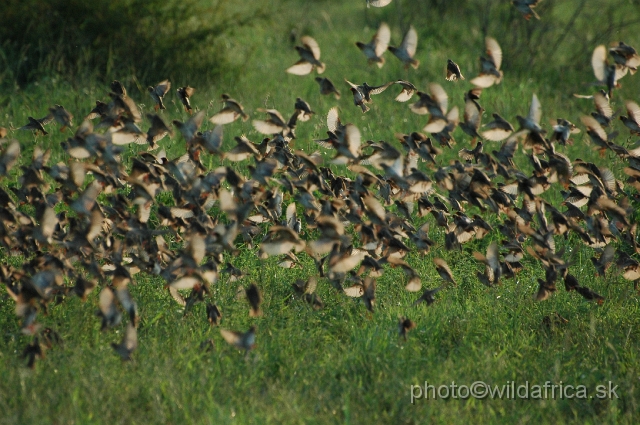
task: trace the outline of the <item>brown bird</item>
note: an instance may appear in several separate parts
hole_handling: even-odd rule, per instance
[[[414,59],[417,48],[418,39],[418,35],[414,27],[410,26],[409,30],[406,33],[400,46],[398,47],[388,46],[388,49],[405,65],[405,69],[411,66],[415,69],[417,69],[421,61]]]
[[[526,20],[529,20],[532,16],[539,20],[540,18],[538,14],[536,13],[534,9],[541,0],[513,0],[512,3],[516,8],[522,14]]]
[[[319,61],[321,53],[318,43],[311,36],[303,36],[301,39],[303,46],[296,46],[295,48],[300,56],[300,60],[286,70],[286,72],[296,75],[306,75],[312,72],[315,67],[319,75],[325,71],[325,64]]]
[[[250,117],[244,112],[244,109],[240,103],[234,99],[233,99],[227,94],[222,94],[221,97],[223,101],[224,105],[223,109],[216,113],[208,120],[212,123],[222,125],[230,123],[234,121],[240,116],[244,122]]]
[[[162,109],[161,110],[166,109],[163,102],[163,97],[167,94],[171,87],[171,84],[169,80],[164,80],[156,85],[155,87],[148,87],[147,90],[150,94],[151,97],[154,101],[154,110]]]
[[[475,86],[481,88],[487,88],[500,83],[503,77],[503,73],[500,69],[502,60],[502,51],[500,46],[494,38],[490,37],[485,37],[485,46],[488,59],[482,56],[480,57],[481,69],[479,76],[471,80],[471,83]]]
[[[376,283],[374,278],[368,277],[364,279],[363,286],[363,291],[362,299],[367,309],[372,313],[374,312]]]
[[[621,41],[617,44],[613,44],[611,48],[609,48],[609,52],[612,56],[616,64],[618,64],[627,67],[632,75],[636,72],[638,67],[640,67],[640,56],[634,48],[628,45]]]
[[[513,126],[507,121],[498,114],[494,112],[493,116],[494,120],[484,125],[483,128],[485,129],[482,133],[482,137],[488,140],[493,141],[501,141],[508,137],[515,131]]]
[[[435,302],[435,300],[434,295],[442,289],[442,287],[438,287],[433,289],[428,289],[414,302],[414,306],[419,304],[422,302],[424,302],[429,306]]]
[[[369,8],[371,6],[380,8],[386,6],[391,3],[392,0],[366,0],[367,2],[367,8]]]
[[[453,285],[457,285],[453,277],[451,270],[446,261],[441,258],[436,258],[433,260],[437,271],[441,278],[447,283],[452,283]]]
[[[43,135],[50,134],[44,129],[44,125],[48,124],[53,120],[53,116],[50,114],[45,117],[40,119],[35,119],[29,116],[28,119],[29,123],[19,128],[18,130],[29,130],[33,131],[37,134],[39,131]]]
[[[250,305],[250,317],[258,317],[262,316],[262,312],[260,308],[260,304],[262,303],[262,297],[260,292],[257,286],[253,283],[245,290],[247,300]]]
[[[390,82],[380,86],[374,86],[376,87],[369,86],[366,82],[361,85],[356,85],[345,79],[345,80],[349,85],[354,97],[354,105],[361,107],[363,113],[367,112],[370,108],[365,104],[371,103],[371,95],[376,95],[381,93],[387,89],[391,84],[394,84],[394,82]]]
[[[404,317],[400,317],[398,323],[398,329],[399,337],[402,337],[406,342],[407,340],[407,333],[411,330],[415,328],[416,326],[415,322],[414,322],[408,318]]]
[[[256,347],[255,339],[256,339],[255,329],[256,330],[255,326],[251,326],[249,330],[245,332],[233,331],[224,329],[220,329],[221,335],[226,342],[235,347],[241,349],[245,350],[245,355],[247,355],[250,350]]]
[[[407,81],[403,80],[398,80],[393,83],[400,85],[402,88],[401,93],[396,96],[395,100],[399,102],[405,102],[411,99],[414,94],[418,91],[416,87],[411,83]]]
[[[463,80],[465,79],[461,73],[461,71],[459,65],[454,62],[450,59],[448,59],[446,69],[446,80],[448,81],[452,81]]]
[[[207,319],[211,326],[218,325],[220,324],[220,319],[221,321],[222,314],[217,305],[209,303],[207,303],[206,307],[206,311]]]
[[[63,132],[67,127],[71,127],[72,123],[73,115],[69,112],[61,105],[54,105],[54,108],[49,108],[50,114],[57,123],[61,125],[60,131]]]
[[[128,361],[132,360],[131,355],[138,345],[137,335],[137,331],[134,325],[130,321],[127,325],[122,341],[120,344],[113,343],[111,344],[113,348],[123,361]]]
[[[110,88],[111,92],[121,96],[125,99],[127,97],[127,93],[126,89],[123,84],[119,81],[115,80],[110,84]]]
[[[329,78],[321,77],[316,77],[315,80],[319,85],[321,94],[324,95],[334,94],[335,99],[340,99],[341,95]]]
[[[382,56],[385,51],[387,50],[391,35],[389,26],[383,22],[380,25],[376,33],[369,43],[365,44],[361,42],[356,42],[357,47],[364,53],[367,58],[369,63],[375,63],[380,68],[385,64],[385,60]]]
[[[189,86],[184,87],[177,88],[177,95],[184,107],[186,112],[190,114],[192,113],[192,107],[190,101],[190,97],[195,93],[195,89]]]
[[[636,103],[632,101],[625,101],[625,107],[627,111],[628,117],[620,116],[620,119],[623,123],[630,131],[633,134],[640,136],[640,106]]]
[[[158,115],[154,114],[148,114],[147,117],[151,122],[151,126],[147,133],[147,141],[151,149],[155,149],[157,147],[156,143],[167,135],[172,135],[173,133],[172,129],[168,127],[164,121]]]

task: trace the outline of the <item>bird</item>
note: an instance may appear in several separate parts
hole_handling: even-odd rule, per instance
[[[410,319],[406,317],[399,317],[398,324],[398,331],[399,337],[402,337],[406,342],[407,340],[407,336],[408,332],[416,327],[416,324]]]
[[[45,117],[40,119],[35,119],[29,115],[28,119],[29,123],[17,129],[20,130],[30,130],[37,134],[38,133],[45,135],[50,134],[45,130],[44,125],[48,124],[53,120],[53,116],[50,114]]]
[[[221,125],[228,124],[235,121],[240,116],[244,122],[250,117],[245,113],[243,106],[239,102],[232,98],[227,94],[222,94],[221,97],[225,106],[217,113],[212,116],[209,121],[215,124]]]
[[[596,84],[607,86],[607,94],[609,98],[612,98],[614,88],[620,87],[619,80],[626,75],[628,70],[625,66],[613,64],[609,64],[606,58],[607,50],[604,45],[599,45],[593,50],[591,62],[594,74],[596,80]]]
[[[237,348],[245,350],[245,355],[248,355],[249,351],[256,347],[255,339],[256,340],[256,326],[252,326],[245,332],[235,331],[224,329],[220,329],[220,333],[224,340],[229,344]]]
[[[437,288],[425,290],[421,296],[414,302],[414,306],[419,304],[422,302],[424,302],[429,306],[435,302],[435,300],[434,295],[442,289],[442,287],[437,287]]]
[[[130,321],[126,327],[125,334],[124,332],[123,338],[120,344],[113,343],[111,344],[113,348],[123,361],[128,361],[132,360],[131,354],[134,352],[138,345],[137,331],[134,325]]]
[[[167,94],[171,87],[171,84],[169,80],[163,80],[154,87],[148,86],[147,90],[154,101],[154,107],[155,111],[162,110],[166,109],[166,108],[163,102],[163,97]]]
[[[258,288],[253,282],[246,290],[246,297],[250,305],[250,317],[258,317],[262,316],[262,312],[260,308],[260,304],[262,303],[262,297]]]
[[[629,101],[625,101],[625,107],[627,111],[628,116],[620,116],[620,119],[623,123],[630,131],[633,134],[640,136],[640,107],[637,103],[627,100]]]
[[[536,13],[534,9],[538,4],[541,0],[513,0],[512,3],[519,12],[523,15],[526,20],[529,20],[532,16],[539,20],[540,18],[538,14]]]
[[[494,120],[488,123],[483,126],[482,137],[488,140],[495,141],[501,141],[505,139],[511,135],[515,130],[511,124],[498,114],[494,112],[493,116]]]
[[[369,63],[375,63],[379,68],[383,67],[385,60],[382,56],[385,51],[387,50],[391,34],[389,26],[386,23],[382,22],[377,31],[369,43],[356,42],[356,46],[364,53],[367,58]]]
[[[371,95],[376,95],[381,93],[389,87],[394,82],[390,82],[380,86],[374,86],[376,87],[369,86],[366,82],[361,85],[356,85],[345,79],[351,90],[353,94],[354,104],[356,106],[360,106],[363,113],[367,112],[370,108],[365,104],[371,103]]]
[[[222,314],[219,308],[216,304],[207,303],[206,308],[206,312],[207,320],[211,326],[218,325],[220,324],[220,319],[221,321]]]
[[[465,79],[461,72],[459,65],[454,62],[450,59],[448,59],[446,69],[446,80],[448,81],[452,81],[463,80]]]
[[[400,85],[402,88],[401,92],[396,96],[395,101],[401,102],[405,102],[411,99],[414,94],[418,91],[416,87],[411,83],[407,81],[403,80],[398,80],[393,83]]]
[[[333,94],[336,100],[341,99],[341,93],[339,92],[331,81],[331,80],[325,77],[316,77],[315,80],[320,86],[320,91],[322,95],[328,95]]]
[[[127,93],[126,89],[123,84],[119,81],[117,80],[113,80],[110,85],[110,88],[111,92],[125,98],[127,97]]]
[[[470,81],[475,87],[482,88],[488,88],[495,84],[499,84],[502,80],[503,76],[503,71],[500,70],[502,61],[502,51],[500,46],[496,39],[488,36],[485,39],[485,47],[488,58],[480,56],[481,70],[478,77],[476,77]]]
[[[60,131],[63,132],[67,128],[72,126],[73,115],[62,106],[60,105],[54,105],[54,108],[49,108],[50,114],[55,121],[61,126]]]
[[[195,93],[195,88],[188,86],[183,87],[178,87],[177,92],[178,97],[183,105],[185,109],[185,111],[191,114],[193,109],[191,105],[190,100],[191,96]]]
[[[300,56],[300,60],[286,70],[286,72],[296,75],[306,75],[312,72],[315,68],[318,74],[322,74],[325,70],[325,64],[320,61],[321,52],[318,44],[315,39],[309,36],[303,36],[301,39],[303,46],[294,46]]]
[[[391,3],[392,0],[366,0],[367,4],[367,8],[369,8],[371,6],[379,8],[382,7],[386,6]]]
[[[640,65],[640,56],[637,52],[635,48],[621,41],[617,44],[612,44],[612,47],[609,48],[609,52],[613,58],[616,64],[618,64],[628,68],[631,75],[635,74],[635,73]]]
[[[436,270],[442,279],[447,283],[451,283],[456,286],[457,284],[453,277],[451,270],[446,261],[441,258],[435,258],[433,261],[436,266]]]
[[[418,35],[414,27],[410,26],[402,41],[401,45],[397,47],[392,46],[388,46],[388,48],[404,65],[406,70],[410,66],[417,69],[421,61],[414,59],[417,48],[418,39]]]

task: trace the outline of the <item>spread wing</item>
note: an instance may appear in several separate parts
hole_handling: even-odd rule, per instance
[[[290,67],[286,69],[286,72],[296,75],[308,75],[313,69],[313,64],[310,63],[303,59],[300,60]]]
[[[413,58],[416,52],[417,47],[418,37],[415,27],[411,26],[405,36],[403,40],[400,48],[406,50],[409,56]]]
[[[312,52],[315,59],[319,61],[321,54],[320,49],[318,43],[312,37],[308,36],[302,36],[301,41],[306,48]]]
[[[496,69],[499,70],[501,66],[502,58],[502,51],[498,43],[494,38],[490,37],[485,37],[485,45],[487,53],[491,58],[494,64]]]
[[[600,45],[595,48],[593,52],[591,61],[595,77],[599,81],[604,81],[606,74],[606,48],[604,45]]]
[[[373,39],[375,48],[375,52],[376,56],[380,57],[387,50],[390,40],[391,35],[389,26],[383,22],[380,26]]]

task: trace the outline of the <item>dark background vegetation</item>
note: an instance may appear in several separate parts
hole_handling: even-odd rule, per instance
[[[283,24],[289,22],[296,9],[305,7],[304,2],[294,1],[236,2],[229,0],[99,0],[88,2],[81,0],[5,0],[0,15],[0,84],[17,84],[22,86],[42,78],[62,75],[68,78],[88,77],[109,80],[114,73],[153,80],[169,78],[188,79],[195,82],[207,81],[229,70],[228,47],[222,40],[244,26],[273,26],[276,31],[286,31]],[[511,73],[526,74],[564,66],[562,74],[584,68],[584,52],[592,50],[595,45],[612,41],[640,26],[640,0],[615,0],[604,2],[583,0],[563,1],[545,0],[536,9],[544,19],[525,21],[506,0],[397,0],[383,10],[364,9],[366,21],[381,17],[391,24],[405,28],[419,17],[428,23],[418,27],[422,40],[427,40],[450,51],[471,44],[479,44],[485,35],[499,35],[505,58],[503,67]],[[326,0],[321,2],[329,9],[342,1]]]
[[[250,11],[242,10],[229,0],[106,0],[87,1],[81,0],[5,0],[0,16],[0,81],[17,83],[22,86],[45,76],[61,75],[71,78],[82,76],[100,77],[117,73],[152,79],[179,78],[201,79],[214,76],[225,70],[226,65],[224,48],[219,42],[221,37],[236,28],[255,23],[266,16],[258,2]]]

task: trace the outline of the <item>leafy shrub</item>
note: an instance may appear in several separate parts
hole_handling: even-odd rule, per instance
[[[0,82],[16,82],[21,85],[51,74],[63,74],[69,77],[91,73],[107,80],[117,75],[133,75],[146,79],[183,78],[194,81],[215,75],[223,70],[226,61],[220,38],[233,28],[254,22],[258,6],[252,5],[251,15],[229,0],[98,0],[90,2],[83,0],[5,0],[0,17]]]

